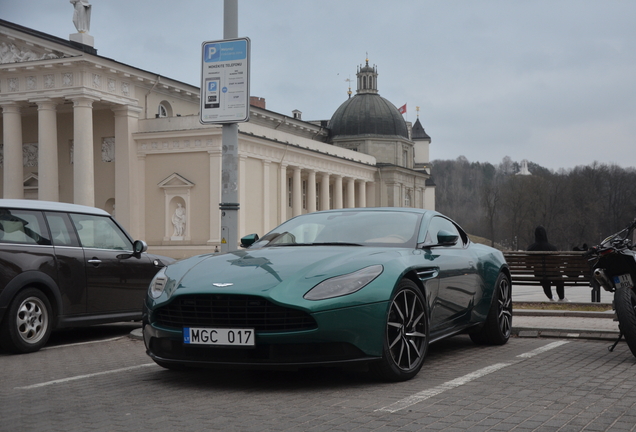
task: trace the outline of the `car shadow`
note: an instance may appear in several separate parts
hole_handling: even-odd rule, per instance
[[[141,322],[122,322],[105,324],[86,327],[68,328],[57,330],[52,333],[45,347],[49,347],[62,345],[83,343],[129,335],[133,330],[141,327]]]
[[[325,389],[377,387],[379,385],[393,385],[391,383],[377,379],[370,373],[366,365],[346,367],[327,367],[305,368],[294,370],[244,369],[193,369],[181,371],[162,369],[155,369],[148,371],[152,376],[145,379],[149,381],[161,382],[161,386],[172,387],[176,390],[184,388],[202,390],[213,388],[217,389],[283,391],[291,391],[299,389]],[[441,341],[431,345],[424,364],[441,361],[457,352],[475,349],[475,345],[467,335],[459,335]]]
[[[102,340],[125,336],[129,335],[133,330],[141,327],[141,322],[119,322],[115,323],[104,324],[86,327],[66,328],[53,331],[47,343],[43,349],[59,346],[94,342]],[[5,355],[11,355],[10,352],[0,347],[0,354]]]

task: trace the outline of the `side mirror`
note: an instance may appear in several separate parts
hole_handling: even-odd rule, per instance
[[[459,235],[443,230],[439,230],[437,235],[437,239],[439,247],[440,246],[451,246],[456,245],[459,239]]]
[[[250,234],[241,238],[241,242],[240,246],[243,248],[246,248],[250,246],[259,240],[259,236],[256,234]]]
[[[138,256],[142,254],[140,253],[146,252],[148,248],[148,246],[146,242],[142,240],[135,240],[133,244],[133,255]]]

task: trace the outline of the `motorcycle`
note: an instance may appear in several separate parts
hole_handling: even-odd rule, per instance
[[[612,352],[623,336],[631,352],[636,357],[636,289],[634,285],[636,278],[636,253],[632,237],[636,228],[636,218],[626,228],[610,236],[604,240],[600,244],[589,249],[585,255],[589,257],[592,269],[593,281],[597,283],[606,291],[614,293],[613,307],[619,324],[619,339],[608,349]]]

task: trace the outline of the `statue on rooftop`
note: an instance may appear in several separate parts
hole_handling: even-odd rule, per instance
[[[90,29],[90,25],[91,7],[88,0],[70,0],[70,2],[74,7],[73,22],[76,28],[79,33],[88,33]]]

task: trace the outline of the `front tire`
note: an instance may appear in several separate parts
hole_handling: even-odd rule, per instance
[[[428,315],[424,298],[420,290],[414,282],[404,278],[399,284],[393,297],[387,314],[382,359],[372,365],[372,371],[382,379],[395,382],[408,380],[414,377],[421,368],[428,348],[429,338],[429,328]]]
[[[27,288],[16,295],[6,313],[3,326],[0,330],[0,342],[4,348],[14,353],[27,353],[37,351],[45,345],[49,338],[52,328],[52,309],[49,300],[43,292],[35,288]]]
[[[512,325],[512,299],[511,284],[509,278],[501,272],[496,282],[490,309],[484,325],[479,330],[469,333],[471,340],[475,343],[479,344],[502,345],[506,343],[510,337]]]
[[[619,324],[620,329],[624,336],[628,346],[635,357],[636,355],[636,294],[632,289],[626,288],[620,288],[616,290],[614,297],[614,305]]]

